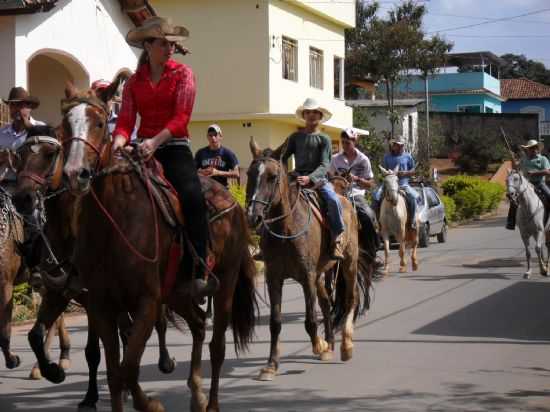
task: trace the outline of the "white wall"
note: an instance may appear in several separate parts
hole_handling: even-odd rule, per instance
[[[344,99],[334,99],[334,56],[345,58],[344,28],[328,21],[302,8],[282,2],[271,2],[269,12],[269,24],[270,38],[275,35],[276,41],[275,47],[270,47],[269,73],[270,77],[270,113],[293,113],[306,97],[313,97],[326,106],[334,115],[331,123],[346,127],[352,125],[352,109],[346,106]],[[282,76],[282,35],[298,41],[298,81],[285,80]],[[324,68],[324,76],[323,89],[319,89],[310,87],[309,69],[309,59],[310,47],[314,47],[323,51]],[[346,4],[340,7],[348,7]]]
[[[24,84],[16,84],[15,77],[15,16],[0,16],[0,97],[7,98],[9,91],[13,86],[24,86]]]
[[[355,15],[356,11],[355,6],[355,2],[350,0],[319,1],[305,0],[294,0],[298,5],[305,8],[311,12],[318,14],[348,28],[355,27]]]
[[[125,36],[127,32],[133,25],[127,16],[121,12],[119,1],[113,0],[61,0],[50,12],[16,16],[15,35],[16,65],[15,82],[19,85],[27,86],[28,70],[28,65],[33,56],[40,52],[49,50],[60,51],[81,63],[89,74],[90,81],[101,78],[110,79],[123,67],[134,69],[137,61],[137,53],[125,43]]]

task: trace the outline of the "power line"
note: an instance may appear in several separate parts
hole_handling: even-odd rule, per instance
[[[480,16],[460,15],[440,13],[429,11],[428,9],[427,14],[434,16],[445,17],[453,17],[458,18],[475,19],[490,22],[495,19],[487,17]],[[529,23],[549,25],[550,22],[546,22],[541,20],[519,20],[517,21],[513,21],[513,23],[524,24]]]
[[[524,17],[532,15],[539,14],[550,11],[550,8],[546,8],[525,13],[513,16],[505,17],[497,19],[492,19],[487,21],[483,21],[483,22],[449,28],[436,30],[426,33],[429,34],[433,34],[447,31],[451,31],[474,27],[504,21],[512,20],[517,18]]]
[[[457,34],[449,34],[448,37],[467,38],[501,38],[505,39],[524,38],[550,38],[550,34],[539,34],[541,35],[536,34],[530,35],[532,34],[524,35],[479,35]]]

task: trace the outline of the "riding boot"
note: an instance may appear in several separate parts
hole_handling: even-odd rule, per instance
[[[202,268],[201,262],[196,265],[199,266],[195,268],[195,272],[197,275],[193,280],[191,284],[191,296],[196,299],[200,301],[204,301],[204,298],[213,296],[219,288],[219,280],[214,276],[207,274],[212,272],[211,271],[214,264],[214,260],[209,256],[206,263],[208,268]],[[197,274],[202,273],[202,276]]]
[[[343,260],[344,258],[344,233],[342,233],[336,237],[333,241],[331,247],[331,253],[330,255],[331,259],[338,260]]]
[[[507,218],[506,229],[511,230],[515,230],[516,220],[517,208],[518,207],[511,203],[510,202],[510,206]]]

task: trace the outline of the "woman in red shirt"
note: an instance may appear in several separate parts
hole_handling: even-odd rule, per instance
[[[192,111],[196,92],[194,74],[190,68],[172,59],[177,43],[188,36],[188,32],[184,27],[171,25],[167,20],[159,17],[152,17],[144,22],[143,25],[130,31],[127,36],[127,42],[132,46],[144,49],[136,72],[126,83],[116,127],[114,131],[113,152],[123,148],[129,141],[139,112],[141,120],[138,132],[139,149],[144,158],[148,159],[153,156],[162,164],[166,177],[178,192],[181,202],[187,230],[198,255],[203,261],[194,268],[190,252],[186,251],[179,274],[197,273],[191,288],[193,296],[200,298],[213,294],[218,286],[212,276],[205,280],[205,266],[209,237],[208,224],[205,203],[190,147],[188,125]]]

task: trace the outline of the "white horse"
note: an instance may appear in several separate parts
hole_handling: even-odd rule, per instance
[[[537,195],[533,186],[523,175],[520,171],[513,170],[509,170],[507,180],[507,196],[510,202],[517,207],[517,223],[519,230],[525,249],[527,264],[527,270],[524,274],[524,278],[528,279],[531,274],[531,255],[529,247],[531,236],[535,241],[535,250],[539,261],[540,271],[542,276],[548,276],[548,261],[544,265],[543,248],[543,243],[545,235],[544,216],[544,207],[543,203]]]
[[[388,275],[389,255],[389,242],[390,236],[395,237],[400,246],[399,250],[400,262],[400,267],[399,272],[406,272],[407,263],[405,257],[405,247],[411,248],[411,258],[413,271],[418,270],[418,263],[416,254],[418,242],[418,230],[419,224],[417,215],[413,218],[416,219],[416,228],[414,230],[407,226],[407,214],[406,199],[404,194],[400,192],[398,178],[399,165],[393,170],[387,170],[380,166],[384,176],[383,183],[384,187],[382,195],[382,200],[380,212],[380,225],[381,235],[384,241],[385,259],[383,272]]]

